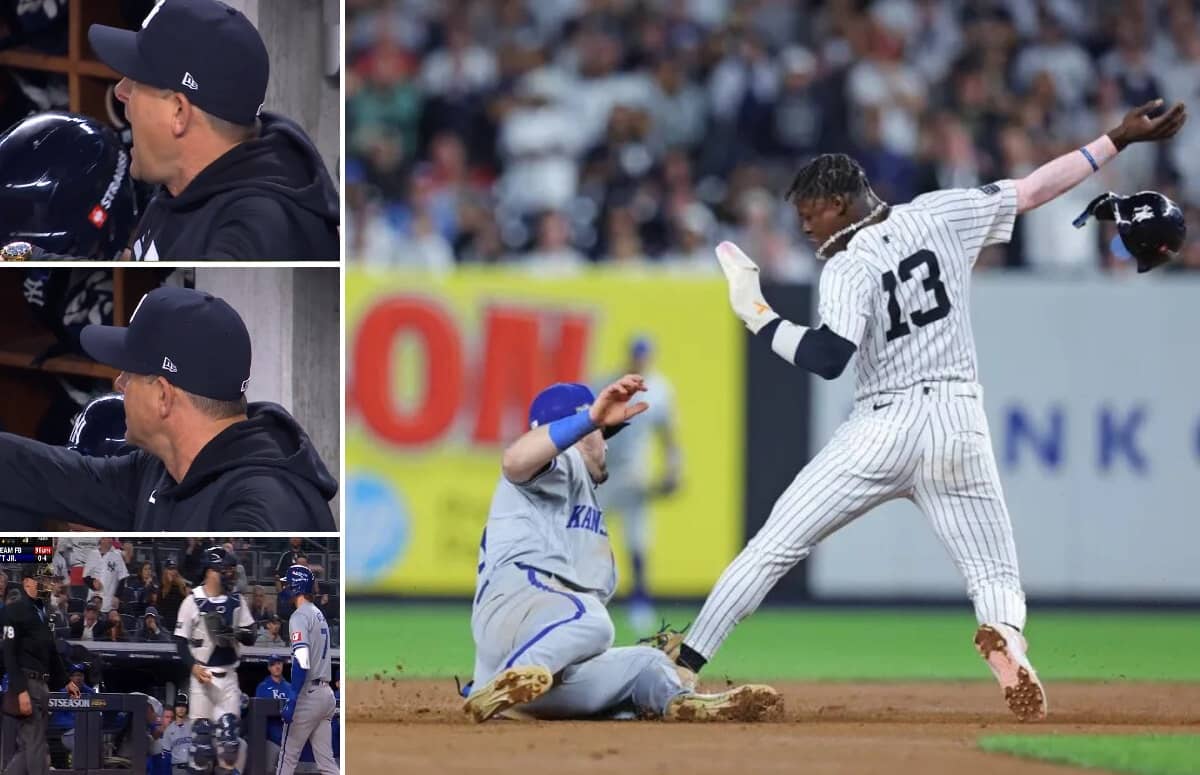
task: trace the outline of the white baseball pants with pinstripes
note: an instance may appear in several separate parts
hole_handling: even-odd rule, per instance
[[[930,383],[905,390],[880,393],[857,402],[850,417],[777,500],[766,523],[721,575],[685,641],[706,659],[711,658],[738,622],[754,612],[777,581],[808,554],[820,541],[878,505],[895,498],[908,498],[923,512],[962,573],[979,622],[1004,623],[1023,629],[1027,615],[1010,519],[1003,496],[982,401],[982,388],[974,383]]]

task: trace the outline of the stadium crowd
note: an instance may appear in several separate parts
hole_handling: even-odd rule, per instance
[[[1193,0],[874,0],[451,0],[347,0],[347,228],[349,255],[363,264],[447,271],[460,264],[517,263],[539,273],[572,272],[592,261],[715,273],[711,247],[724,238],[736,240],[776,281],[809,281],[817,270],[810,245],[800,239],[794,214],[781,197],[800,162],[818,152],[845,151],[861,161],[879,195],[893,204],[938,188],[973,186],[1023,174],[1116,126],[1127,109],[1158,96],[1186,103],[1200,91],[1200,15]],[[1200,124],[1192,120],[1172,143],[1137,145],[1075,190],[1020,219],[1011,245],[986,250],[979,265],[1072,273],[1131,270],[1107,250],[1113,226],[1072,229],[1070,223],[1097,193],[1157,189],[1178,201],[1193,219],[1200,208],[1200,156],[1185,150],[1200,143]],[[1200,239],[1188,242],[1174,268],[1200,269]]]
[[[58,637],[86,641],[171,643],[180,604],[203,577],[204,550],[213,544],[211,538],[122,540],[79,534],[55,540],[53,593],[47,612]],[[238,590],[248,602],[259,628],[256,645],[287,647],[286,633],[280,633],[292,609],[288,597],[281,593],[280,577],[294,562],[310,566],[328,592],[322,591],[314,600],[336,632],[340,618],[337,575],[325,566],[337,561],[338,554],[323,541],[299,538],[283,539],[238,539],[219,542],[239,557]],[[19,593],[19,584],[0,568],[0,581],[7,601]]]

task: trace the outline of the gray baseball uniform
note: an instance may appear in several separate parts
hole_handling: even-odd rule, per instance
[[[298,663],[307,670],[304,686],[300,687],[294,702],[293,720],[284,726],[276,775],[293,775],[306,742],[310,742],[315,762],[320,772],[326,775],[337,775],[339,768],[332,751],[332,732],[331,721],[336,709],[336,699],[330,686],[331,672],[330,635],[328,625],[322,612],[307,600],[289,618],[290,641],[292,646],[293,670]]]
[[[170,752],[172,768],[186,769],[189,759],[189,753],[192,737],[192,722],[190,718],[180,722],[176,721],[169,725],[164,732],[161,740],[163,749]]]
[[[538,718],[569,718],[609,714],[632,708],[661,715],[670,699],[685,691],[670,660],[660,651],[646,647],[611,648],[615,631],[605,606],[616,585],[616,573],[603,514],[596,501],[595,487],[580,452],[572,447],[556,457],[546,470],[522,485],[502,478],[495,490],[480,549],[472,628],[477,653],[472,686],[482,687],[502,670],[519,665],[539,665],[556,674],[555,687],[537,700],[520,710]]]

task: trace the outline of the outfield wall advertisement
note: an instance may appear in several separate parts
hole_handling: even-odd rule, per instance
[[[674,386],[679,437],[684,459],[682,489],[653,506],[654,543],[650,557],[651,585],[660,594],[702,596],[741,542],[743,466],[743,374],[731,365],[743,363],[743,330],[729,314],[726,287],[720,278],[641,278],[596,273],[568,279],[544,279],[521,273],[459,273],[447,278],[349,270],[346,277],[347,447],[347,579],[350,593],[465,596],[473,591],[479,542],[505,445],[524,430],[527,404],[540,387],[555,381],[597,382],[623,368],[630,340],[646,335],[654,342],[657,368]],[[627,578],[619,515],[605,513],[623,577]]]
[[[982,276],[975,281],[972,312],[986,406],[1002,481],[1015,527],[1021,570],[1029,595],[1071,598],[1197,598],[1200,594],[1200,387],[1200,285],[1187,276],[1160,275],[1107,280],[1052,280],[1031,276]],[[810,589],[818,596],[949,596],[963,594],[958,574],[916,507],[904,501],[883,506],[832,537],[815,551],[810,562]],[[816,380],[811,450],[816,453],[848,413],[854,382],[848,377],[832,383]]]

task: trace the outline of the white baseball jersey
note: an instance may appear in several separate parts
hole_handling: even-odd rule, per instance
[[[204,623],[204,614],[218,613],[227,624],[235,630],[254,625],[254,619],[247,606],[243,604],[240,596],[235,593],[209,597],[203,586],[199,586],[185,599],[180,608],[174,636],[187,639],[194,659],[197,663],[210,667],[236,669],[239,661],[238,646],[217,646]]]
[[[858,346],[856,397],[860,399],[888,390],[898,390],[929,381],[974,382],[977,378],[976,356],[969,312],[969,286],[972,269],[982,247],[1010,240],[1017,209],[1016,187],[1010,179],[977,188],[939,191],[917,197],[911,203],[894,206],[888,219],[862,229],[852,237],[846,249],[830,259],[820,278],[819,313],[822,324]]]
[[[1014,182],[1003,181],[976,189],[934,192],[893,208],[890,217],[853,235],[846,249],[832,258],[821,276],[819,310],[823,324],[858,346],[857,401],[850,417],[777,499],[768,520],[721,576],[684,640],[689,647],[709,659],[737,624],[753,612],[784,573],[808,555],[818,543],[878,505],[896,498],[908,498],[924,513],[963,575],[978,621],[1024,627],[1026,612],[1010,518],[1003,497],[978,383],[968,299],[971,270],[982,246],[1009,240],[1017,210]]]
[[[119,581],[129,575],[121,552],[114,548],[110,548],[107,552],[102,554],[99,549],[95,549],[90,552],[86,561],[83,573],[85,577],[99,580],[102,586],[98,593],[101,597],[101,612],[106,613],[112,608]]]

